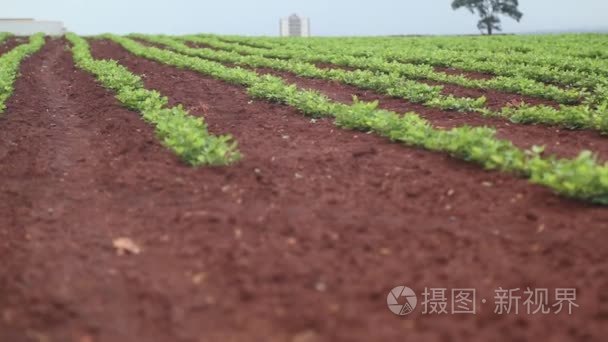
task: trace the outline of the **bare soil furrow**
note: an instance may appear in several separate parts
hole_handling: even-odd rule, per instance
[[[27,42],[27,39],[22,37],[10,37],[4,41],[0,43],[0,55],[10,51],[11,50],[15,47],[19,45]]]
[[[0,123],[0,231],[2,235],[0,285],[0,341],[73,341],[95,333],[104,341],[129,341],[134,334],[150,341],[167,341],[169,334],[158,324],[139,314],[148,307],[143,300],[124,305],[131,298],[139,298],[150,289],[139,289],[132,275],[133,269],[151,269],[141,264],[134,267],[133,260],[118,258],[112,247],[112,239],[122,236],[132,236],[141,240],[146,238],[140,231],[149,224],[147,216],[136,214],[151,204],[143,201],[155,189],[145,182],[145,170],[156,163],[180,168],[181,164],[155,140],[153,130],[140,119],[138,114],[121,108],[111,94],[96,84],[91,76],[75,68],[64,40],[49,40],[42,50],[24,61],[14,94]]]
[[[471,71],[467,71],[449,67],[434,66],[435,71],[457,76],[464,76],[471,79],[478,80],[488,80],[496,77],[495,75],[484,73]]]

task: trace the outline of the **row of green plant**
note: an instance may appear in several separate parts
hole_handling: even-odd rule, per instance
[[[255,97],[292,106],[309,116],[335,117],[337,125],[344,128],[373,132],[408,145],[421,147],[430,150],[450,153],[454,157],[477,163],[488,169],[507,171],[529,178],[532,182],[546,186],[563,195],[602,204],[608,204],[608,165],[600,165],[590,152],[583,152],[575,159],[560,159],[542,156],[543,148],[535,147],[530,150],[521,150],[508,141],[497,139],[494,129],[484,128],[459,127],[448,130],[435,129],[431,124],[414,113],[400,115],[394,112],[377,109],[378,103],[367,103],[356,101],[352,106],[334,101],[316,91],[299,89],[294,85],[288,85],[280,78],[269,75],[261,76],[254,72],[238,68],[230,68],[219,63],[158,48],[145,46],[129,38],[112,35],[105,36],[116,42],[135,55],[180,68],[189,69],[231,83],[246,86],[249,94]]]
[[[300,43],[345,44],[364,47],[371,52],[393,47],[397,49],[414,46],[418,48],[455,50],[462,51],[491,51],[504,54],[515,53],[526,56],[532,56],[538,54],[550,54],[557,57],[571,57],[579,59],[590,59],[599,60],[608,57],[606,34],[570,34],[568,35],[515,35],[495,36],[490,39],[478,36],[386,37],[318,37],[308,38],[304,41],[296,38],[290,38],[227,36],[221,36],[227,41],[246,41],[249,45],[270,48],[276,48],[277,44],[296,42]]]
[[[170,37],[158,36],[137,35],[136,37],[152,42],[164,45],[178,52],[188,55],[253,67],[264,67],[291,72],[300,76],[332,80],[366,89],[371,89],[387,95],[404,98],[412,102],[422,103],[427,106],[443,109],[466,111],[475,111],[487,116],[500,117],[506,118],[515,123],[529,124],[536,123],[561,126],[570,129],[590,129],[608,132],[608,114],[605,106],[596,106],[589,104],[585,104],[577,106],[562,106],[558,109],[547,106],[533,106],[523,103],[504,106],[500,111],[493,111],[485,107],[485,97],[473,100],[440,95],[441,88],[429,86],[425,84],[403,79],[400,75],[393,73],[376,73],[366,70],[348,71],[340,69],[330,69],[318,68],[314,64],[288,60],[266,58],[259,55],[243,55],[238,53],[221,50],[192,48]]]
[[[395,61],[409,63],[422,63],[437,66],[450,67],[467,71],[483,72],[501,76],[516,76],[523,77],[543,82],[593,91],[596,84],[607,84],[608,80],[605,76],[595,73],[586,72],[575,70],[565,70],[547,65],[533,65],[506,63],[498,60],[479,60],[469,59],[456,51],[442,51],[431,54],[427,51],[412,51],[387,52],[382,57],[390,61]]]
[[[449,50],[470,51],[492,51],[504,54],[514,53],[529,57],[538,54],[549,53],[557,57],[571,57],[579,59],[599,59],[608,57],[606,49],[608,42],[605,34],[572,34],[568,35],[528,35],[506,36],[496,36],[486,40],[485,37],[457,37],[453,36],[437,37],[409,37],[397,39],[373,39],[374,44],[382,43],[395,46],[404,45],[428,48],[440,48]]]
[[[555,47],[559,45],[557,39],[543,40],[536,40],[533,45],[525,47],[498,38],[479,40],[470,39],[460,40],[453,37],[445,38],[437,37],[430,39],[419,39],[407,40],[407,48],[423,49],[431,53],[438,50],[457,51],[470,58],[477,60],[493,60],[497,62],[513,64],[548,65],[567,70],[577,70],[589,72],[595,72],[606,75],[608,71],[608,61],[604,58],[575,56],[567,54],[560,54]],[[594,47],[595,51],[605,51],[607,44],[605,38],[598,40],[587,37],[587,41],[579,40],[584,37],[578,37],[579,41],[567,40],[562,42],[564,48],[569,52],[573,50],[584,48],[591,44],[596,44]],[[404,48],[403,44],[395,44],[395,39],[388,40],[374,39],[374,44],[367,46],[374,49],[393,49],[398,50]],[[550,45],[542,44],[542,41],[550,41]],[[602,39],[604,48],[600,46]],[[266,42],[265,46],[270,45]]]
[[[564,89],[522,77],[509,77],[501,76],[486,80],[480,79],[475,80],[461,75],[450,75],[446,73],[437,71],[431,66],[423,64],[400,63],[373,56],[369,57],[364,56],[359,57],[342,53],[338,51],[328,51],[321,53],[284,46],[275,49],[257,48],[237,43],[226,43],[216,37],[184,36],[184,40],[208,45],[214,48],[251,55],[257,55],[271,58],[290,59],[313,63],[329,63],[336,66],[354,68],[397,74],[410,79],[427,80],[457,85],[475,89],[492,89],[553,100],[563,104],[572,104],[577,103],[586,95],[583,91],[575,89]]]
[[[14,90],[14,83],[18,76],[21,63],[25,58],[38,51],[45,44],[44,36],[41,34],[37,34],[30,37],[29,42],[20,45],[0,56],[0,113],[4,112],[6,108],[5,102],[12,94]]]
[[[384,53],[393,49],[407,51],[413,47],[424,47],[424,51],[428,54],[433,53],[428,48],[429,43],[448,46],[454,46],[453,42],[457,41],[464,46],[473,45],[477,42],[486,47],[483,51],[486,55],[485,59],[492,59],[493,54],[499,55],[494,50],[506,49],[510,55],[517,55],[517,43],[524,41],[528,42],[530,46],[545,46],[530,54],[541,59],[552,58],[559,59],[565,56],[554,56],[548,51],[559,45],[565,50],[575,50],[583,46],[587,46],[589,42],[595,42],[594,49],[598,49],[602,46],[608,46],[608,41],[604,35],[564,35],[559,37],[535,36],[495,37],[489,40],[478,37],[444,37],[384,38],[380,37],[368,38],[331,38],[289,39],[234,37],[218,37],[233,43],[243,42],[251,46],[262,45],[267,50],[272,46],[279,47],[274,50],[280,50],[290,45],[300,47],[306,54],[311,52],[310,46],[317,45],[323,45],[325,51],[332,51],[339,50],[344,59],[356,58],[364,58],[379,59],[375,55],[379,48]],[[591,92],[581,92],[584,98],[582,106],[570,107],[565,107],[558,110],[548,107],[530,107],[524,104],[520,115],[513,116],[514,122],[537,122],[536,117],[545,117],[541,122],[549,123],[567,118],[566,127],[575,128],[588,128],[605,130],[605,120],[608,97],[608,85],[604,77],[591,74],[585,82],[593,88]],[[599,58],[570,57],[582,64],[590,64],[586,61],[608,65],[608,60]],[[341,46],[347,46],[351,49],[360,48],[359,52],[363,57],[357,57],[349,56],[347,52],[340,50]],[[466,53],[452,54],[452,59],[470,60]],[[518,87],[525,87],[527,82],[537,82],[522,78],[518,81],[514,80]],[[513,113],[513,108],[507,108],[502,115],[509,115]],[[407,47],[399,46],[399,41],[407,41]],[[502,59],[506,68],[513,63]],[[207,34],[206,38],[219,38]],[[530,89],[538,89],[535,85]],[[572,69],[579,70],[575,65]],[[574,88],[570,91],[576,92]]]
[[[431,49],[427,47],[409,46],[388,46],[384,47],[361,44],[350,44],[344,41],[326,40],[312,39],[314,40],[288,40],[277,45],[276,50],[293,49],[299,54],[315,54],[319,55],[332,54],[360,57],[373,57],[388,61],[411,64],[419,64],[454,68],[463,70],[489,73],[494,75],[521,78],[559,85],[585,92],[586,91],[593,92],[597,84],[608,84],[608,77],[602,74],[571,69],[562,69],[549,65],[534,65],[518,63],[508,63],[499,58],[479,59],[475,52],[439,49]],[[485,51],[485,55],[491,55],[493,51]]]
[[[605,70],[608,44],[605,35],[591,35],[545,36],[514,36],[510,37],[498,36],[488,39],[477,37],[385,37],[315,38],[303,40],[287,39],[220,36],[222,40],[233,42],[243,42],[253,46],[263,46],[267,48],[275,48],[282,45],[333,46],[345,44],[362,53],[377,54],[378,51],[391,50],[405,50],[409,49],[426,50],[433,53],[438,50],[457,51],[474,58],[485,58],[492,59],[492,55],[499,59],[508,58],[515,63],[539,65],[545,65],[543,57],[553,57],[548,59],[549,63],[555,60],[556,66],[568,69],[595,71]],[[563,60],[573,61],[575,65],[566,65]],[[589,62],[593,65],[584,65]]]
[[[300,76],[330,80],[359,87],[365,89],[369,89],[393,96],[402,98],[415,103],[422,103],[431,107],[448,110],[469,111],[484,108],[486,98],[482,97],[476,99],[455,97],[451,95],[447,96],[441,94],[443,86],[432,86],[422,83],[405,79],[396,74],[381,74],[363,70],[351,71],[339,69],[326,69],[318,68],[314,64],[289,60],[270,59],[262,56],[250,55],[243,55],[233,52],[204,49],[191,48],[182,42],[169,37],[140,35],[133,35],[135,37],[167,46],[176,51],[184,54],[251,67],[263,67],[292,72]]]
[[[91,54],[90,47],[86,40],[70,32],[66,37],[72,44],[72,50],[75,62],[78,67],[95,75],[98,81],[105,87],[114,91],[118,100],[127,108],[138,111],[146,121],[154,125],[157,136],[162,143],[189,164],[194,166],[205,165],[226,165],[239,160],[241,156],[234,141],[231,136],[216,136],[209,133],[206,124],[202,118],[191,116],[182,106],[172,107],[168,106],[168,99],[155,90],[148,90],[144,86],[141,78],[113,60],[95,60]]]
[[[524,53],[515,51],[503,52],[488,50],[475,51],[474,57],[477,61],[493,61],[504,64],[519,64],[543,66],[551,66],[566,71],[580,71],[588,73],[597,73],[604,77],[608,76],[608,63],[605,59],[587,58],[568,56],[562,56],[551,54],[546,52],[542,53]]]

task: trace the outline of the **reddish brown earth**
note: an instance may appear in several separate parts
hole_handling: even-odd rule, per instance
[[[239,42],[238,44],[255,48],[264,49],[270,50],[270,48],[266,46],[258,44],[246,42]],[[229,40],[225,40],[224,42],[229,43],[234,43]]]
[[[443,155],[405,147],[374,136],[336,129],[329,120],[311,121],[288,107],[250,100],[243,88],[134,57],[109,42],[94,42],[94,55],[118,59],[134,72],[143,75],[146,84],[205,117],[213,133],[233,133],[246,158],[232,167],[190,169],[157,143],[152,130],[136,113],[121,108],[110,93],[99,87],[89,75],[75,69],[64,41],[52,41],[39,53],[25,61],[7,112],[0,119],[0,259],[0,341],[114,341],[402,341],[405,336],[417,341],[498,340],[602,341],[608,331],[607,231],[608,211],[558,197],[549,191],[508,175],[486,171]],[[420,307],[411,317],[396,317],[385,307],[388,291],[397,285],[409,285],[420,295],[425,287],[474,287],[478,289],[478,315],[420,315]],[[578,305],[572,315],[495,315],[491,304],[495,288],[578,288]],[[129,237],[143,249],[139,255],[117,255],[111,243],[116,237]]]
[[[1,55],[11,50],[15,47],[19,45],[27,42],[27,39],[19,37],[9,37],[9,38],[0,43],[0,55]]]
[[[214,47],[208,44],[202,43],[198,43],[187,41],[185,41],[184,44],[189,47],[194,48],[202,48],[206,49],[219,50]],[[143,39],[135,38],[133,39],[137,41],[141,44],[148,46],[152,46],[160,48],[167,48],[164,45],[147,41]]]
[[[204,43],[200,43],[187,41],[185,44],[191,47],[196,48],[205,48],[216,49],[210,45]],[[252,43],[244,42],[238,42],[239,45],[255,48],[261,49],[270,50],[270,48]],[[226,43],[234,44],[235,43],[229,40],[227,40],[219,39]]]
[[[223,51],[208,44],[200,43],[188,42],[184,42],[185,45],[191,48],[196,48],[209,49],[219,51]],[[167,48],[168,47],[162,44],[154,43],[141,39],[134,39],[137,41],[141,44],[147,46],[151,46],[163,49]],[[244,52],[238,51],[233,51],[240,55],[247,56],[248,54]],[[226,63],[226,65],[230,65],[230,63]],[[287,59],[285,58],[278,58],[281,59]]]
[[[495,77],[495,75],[484,73],[478,72],[468,71],[457,69],[450,67],[434,66],[435,71],[457,76],[464,76],[471,79],[478,80],[487,80],[491,79]]]
[[[315,63],[315,66],[319,68],[326,69],[340,69],[349,71],[353,71],[358,70],[358,68],[346,66],[339,66],[335,64],[318,62],[319,63]]]

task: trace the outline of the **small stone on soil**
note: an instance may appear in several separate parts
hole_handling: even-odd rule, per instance
[[[126,238],[122,237],[124,238],[118,238],[113,240],[113,245],[116,250],[118,255],[131,254],[132,254],[136,255],[141,253],[141,248],[136,244],[130,238]]]
[[[203,272],[199,273],[198,273],[193,276],[192,275],[192,280],[193,284],[198,285],[202,284],[207,278],[207,274]]]
[[[319,292],[325,292],[327,290],[327,286],[324,282],[320,281],[318,281],[315,285],[315,289]]]
[[[392,251],[388,248],[381,248],[379,251],[380,255],[387,256],[392,254]]]
[[[319,336],[316,332],[311,330],[307,330],[299,333],[293,336],[291,342],[314,342],[319,341]]]
[[[79,338],[78,342],[94,342],[94,340],[92,336],[88,335],[83,335]]]

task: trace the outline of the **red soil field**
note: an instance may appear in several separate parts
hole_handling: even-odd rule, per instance
[[[93,77],[74,66],[67,41],[50,39],[43,49],[22,63],[21,73],[0,124],[0,341],[95,341],[287,341],[291,342],[378,341],[528,341],[602,341],[608,332],[608,250],[607,210],[564,198],[512,175],[487,171],[445,155],[399,145],[373,135],[339,129],[328,119],[311,120],[290,107],[251,99],[244,88],[133,56],[111,41],[90,40],[94,57],[116,59],[133,73],[142,75],[146,88],[155,89],[207,121],[212,134],[233,134],[245,158],[228,167],[188,167],[161,145],[138,113],[122,108],[114,94],[98,85]],[[517,126],[498,120],[421,108],[403,101],[324,81],[303,79],[283,73],[279,74],[303,87],[318,89],[337,100],[347,102],[353,93],[364,99],[381,99],[382,106],[402,112],[415,109],[437,126],[450,127],[463,124],[496,126],[500,135],[523,147],[544,142],[551,152],[568,157],[586,146],[608,160],[608,148],[597,133],[532,126]],[[407,317],[394,316],[387,307],[387,293],[400,284],[411,287],[420,297],[425,288],[475,288],[479,297],[487,300],[474,315],[422,315],[419,311]],[[495,289],[577,288],[575,312],[545,315],[496,315],[493,303]],[[142,249],[138,255],[118,255],[113,240],[127,236]]]

